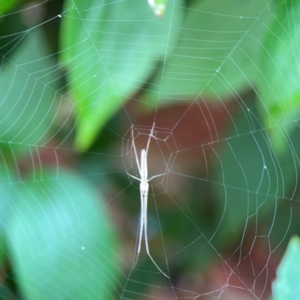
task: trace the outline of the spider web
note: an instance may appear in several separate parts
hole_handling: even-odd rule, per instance
[[[126,1],[90,1],[80,4],[75,1],[48,1],[16,5],[15,11],[0,5],[0,22],[6,25],[1,29],[0,102],[1,130],[0,144],[1,250],[2,277],[1,296],[5,299],[268,299],[279,261],[290,237],[299,232],[298,222],[300,213],[298,184],[299,150],[299,116],[290,81],[298,83],[299,73],[286,74],[283,66],[265,46],[265,36],[272,36],[286,47],[287,41],[282,39],[281,30],[292,40],[287,25],[296,27],[297,14],[288,15],[287,22],[276,19],[277,5],[269,1],[242,4],[237,1],[169,1],[166,15],[160,19],[153,14],[144,0],[131,1],[132,11],[125,11]],[[139,182],[128,175],[140,177],[132,145],[134,140],[138,155],[145,149],[154,121],[155,125],[148,152],[148,176],[162,175],[149,182],[148,217],[148,240],[150,253],[158,265],[170,278],[164,277],[146,254],[144,240],[139,258],[135,265],[140,211]],[[58,41],[66,19],[76,19],[83,27],[79,41]],[[260,62],[264,58],[270,58],[281,82],[267,77],[269,65]],[[142,56],[154,46],[152,62]],[[114,113],[107,108],[112,101],[111,95],[116,95]],[[290,52],[297,57],[297,42],[292,42]],[[280,5],[283,11],[296,4],[291,1]],[[146,12],[146,19],[136,13],[141,6]],[[133,33],[122,29],[128,24],[137,30]],[[139,74],[140,65],[144,65],[148,72]],[[108,9],[101,16],[96,13],[104,7]],[[282,95],[286,96],[286,102],[279,102]],[[87,102],[92,96],[96,98],[92,104]],[[144,30],[150,23],[153,29]],[[128,48],[131,54],[127,59]]]

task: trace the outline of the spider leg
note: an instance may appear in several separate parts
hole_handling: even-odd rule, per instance
[[[141,175],[141,168],[139,162],[137,153],[135,144],[134,137],[133,127],[131,128],[132,138],[132,144],[134,151],[136,161],[139,172]]]
[[[141,206],[140,220],[139,231],[139,238],[138,243],[137,254],[135,262],[135,266],[138,260],[141,248],[141,243],[143,234],[143,230],[145,225],[145,212],[143,206],[143,197],[142,188],[140,188]]]
[[[153,263],[156,267],[165,277],[170,278],[170,277],[163,272],[159,267],[152,257],[149,250],[147,234],[147,201],[148,203],[147,195],[144,195],[142,199],[143,205],[142,212],[144,209],[144,228],[145,242],[146,250],[147,254],[152,261]]]
[[[127,175],[139,181],[141,181],[141,179],[132,175],[128,173],[127,174]]]
[[[155,136],[153,134],[154,132],[155,122],[154,122],[151,129],[147,144],[146,151],[146,155],[148,153],[149,145],[150,145],[151,137]]]
[[[151,181],[152,179],[166,175],[166,173],[161,173],[163,174],[155,175],[153,176],[148,179],[147,178],[147,182]]]

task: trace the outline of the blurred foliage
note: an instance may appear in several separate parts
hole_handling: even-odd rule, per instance
[[[200,234],[211,238],[191,249],[190,254],[180,261],[173,261],[175,277],[186,269],[207,269],[218,254],[208,250],[212,244],[220,251],[228,251],[229,245],[241,246],[241,241],[256,228],[263,228],[255,236],[267,236],[278,245],[285,246],[289,237],[286,228],[299,232],[298,223],[291,222],[291,214],[276,222],[276,211],[291,204],[279,199],[293,199],[297,190],[298,154],[300,150],[300,139],[296,130],[300,112],[299,66],[300,56],[300,2],[290,0],[266,5],[265,1],[215,0],[197,1],[169,0],[163,17],[158,18],[145,1],[128,0],[117,3],[109,0],[97,1],[64,0],[62,14],[46,15],[56,6],[61,14],[61,0],[32,6],[32,11],[36,7],[44,9],[46,23],[38,20],[32,25],[35,13],[26,17],[28,11],[17,1],[0,1],[1,28],[0,103],[0,167],[1,195],[0,262],[6,276],[0,289],[0,297],[7,299],[21,299],[20,294],[28,299],[66,299],[66,294],[73,299],[112,299],[120,276],[121,263],[114,258],[120,250],[113,223],[107,214],[105,196],[115,188],[127,199],[137,198],[137,189],[123,189],[128,183],[123,175],[110,173],[114,166],[122,164],[120,154],[113,151],[117,140],[115,132],[125,131],[120,111],[134,95],[138,95],[143,111],[175,106],[179,101],[188,102],[200,96],[214,103],[223,103],[233,97],[240,106],[240,113],[233,116],[232,127],[227,135],[236,139],[225,139],[220,148],[214,149],[215,157],[209,181],[181,184],[185,193],[181,198],[189,201],[186,210],[173,210],[166,206],[160,213],[163,222],[165,240],[172,240],[177,234],[180,249],[195,243]],[[298,238],[293,238],[278,270],[278,277],[273,286],[274,300],[285,299],[295,292],[299,285],[298,264],[300,258]],[[57,152],[63,142],[73,140],[73,125],[76,129],[75,149],[82,151],[66,168],[55,162],[59,170],[53,170],[39,157],[33,159],[35,147],[46,148],[50,139],[52,143],[49,147]],[[62,93],[74,104],[69,110],[76,121],[68,130],[62,129],[58,121],[65,106],[57,99]],[[141,276],[134,273],[126,289],[145,294],[148,285],[136,285],[137,281],[151,282],[154,276],[146,272]],[[121,204],[130,218],[138,212],[138,201],[132,201]],[[186,226],[192,219],[194,227],[204,229],[196,235],[186,234]],[[96,176],[88,182],[80,177],[87,170]],[[61,20],[59,28],[48,26],[55,20]],[[204,166],[194,178],[205,177]],[[251,93],[251,102],[243,101],[242,96]],[[112,157],[104,158],[93,154],[110,153]],[[148,268],[149,260],[143,260],[140,268]],[[299,218],[299,209],[294,209],[293,220]],[[153,0],[155,5],[166,4],[165,0]],[[155,209],[150,207],[149,215],[155,215]],[[198,201],[196,195],[201,195],[201,210]],[[266,228],[272,228],[272,233],[267,232]],[[66,73],[61,75],[61,66]]]
[[[1,221],[0,228],[0,263],[2,267],[5,265],[7,258],[8,253],[7,248],[6,240],[5,225],[9,219],[9,218],[11,211],[11,205],[13,201],[16,197],[16,193],[13,187],[11,186],[2,186],[0,190],[1,194],[0,211],[0,217]],[[1,184],[6,183],[7,183],[7,177],[8,175],[10,179],[12,174],[9,174],[10,170],[5,170],[5,166],[1,165],[0,172],[0,176]]]
[[[213,190],[219,203],[217,206],[217,220],[223,219],[217,235],[220,242],[223,243],[228,239],[226,232],[231,232],[230,238],[237,242],[240,240],[241,228],[247,228],[253,224],[248,220],[252,218],[262,219],[272,211],[276,210],[278,204],[276,199],[287,198],[292,197],[294,188],[297,184],[297,166],[294,162],[294,153],[300,153],[300,140],[297,135],[292,135],[289,142],[289,147],[284,153],[276,156],[270,144],[267,133],[263,130],[262,123],[257,107],[253,103],[248,106],[247,115],[243,112],[240,116],[236,118],[235,126],[229,136],[239,135],[239,139],[226,140],[220,152],[216,161],[216,169],[214,181],[219,183],[215,189]],[[225,215],[223,212],[225,198],[226,210]]]
[[[9,237],[8,244],[18,284],[22,287],[22,291],[26,299],[65,299],[69,298],[76,299],[94,298],[107,299],[112,292],[106,287],[118,281],[116,265],[111,265],[115,254],[110,250],[116,248],[116,240],[106,213],[98,207],[100,201],[104,202],[99,196],[93,187],[81,179],[75,177],[75,174],[60,170],[58,177],[56,172],[45,171],[41,174],[36,174],[37,178],[42,177],[42,181],[25,183],[21,185],[17,191],[18,195],[6,226],[6,232]],[[47,278],[40,280],[41,274],[47,274]]]
[[[251,88],[256,76],[256,64],[259,57],[259,44],[252,41],[256,40],[261,41],[264,37],[267,28],[262,28],[260,22],[253,22],[252,16],[256,16],[262,11],[265,4],[259,0],[244,2],[236,0],[221,1],[215,0],[211,1],[194,1],[186,12],[180,35],[180,47],[176,47],[173,51],[168,51],[167,64],[157,70],[153,81],[149,86],[144,97],[150,101],[155,101],[158,94],[163,98],[162,105],[167,104],[175,99],[181,100],[182,95],[186,95],[190,98],[195,98],[201,94],[202,97],[209,96],[227,98],[236,92],[241,93]],[[267,11],[260,16],[262,22],[268,22],[271,12]],[[160,79],[163,67],[165,75]],[[198,12],[204,12],[200,18]],[[228,23],[228,15],[232,16]],[[183,79],[182,74],[186,74]],[[236,44],[237,40],[241,41]]]
[[[275,281],[272,286],[273,296],[273,300],[299,299],[299,294],[300,272],[300,241],[299,237],[294,236],[289,243],[286,251],[277,271],[277,277]]]
[[[5,64],[1,70],[0,79],[0,92],[3,96],[5,100],[1,104],[0,116],[2,124],[0,131],[2,145],[1,150],[5,153],[6,157],[11,156],[23,151],[28,152],[28,148],[23,145],[33,145],[41,143],[49,136],[50,126],[54,118],[55,104],[54,100],[57,89],[58,91],[57,76],[54,67],[54,60],[48,55],[42,33],[38,30],[27,33],[24,38],[20,41],[17,48],[13,53],[9,61]],[[52,68],[53,72],[49,72]],[[32,72],[35,76],[31,76]],[[14,82],[18,82],[17,86]]]
[[[64,3],[66,9],[75,4],[77,9],[70,9],[62,20],[61,45],[64,50],[61,54],[61,59],[66,65],[69,70],[68,77],[71,86],[73,98],[76,105],[76,114],[78,119],[77,128],[77,137],[75,141],[76,148],[87,149],[95,139],[107,120],[118,111],[135,91],[145,83],[153,71],[157,62],[163,58],[166,51],[174,46],[177,39],[182,17],[182,12],[180,8],[182,0],[175,0],[175,11],[171,13],[169,9],[160,21],[153,22],[153,14],[145,2],[132,0],[122,2],[116,7],[112,5],[105,5],[97,6],[98,1],[93,0],[85,1],[77,1],[69,0]],[[172,19],[171,33],[168,25]],[[99,9],[88,9],[96,5]],[[138,60],[143,64],[134,63]],[[142,20],[142,25],[136,24]],[[82,23],[82,18],[87,21]],[[159,39],[156,37],[159,32]]]
[[[291,132],[298,127],[297,122],[300,112],[300,86],[299,82],[300,72],[300,8],[300,1],[284,1],[278,5],[276,12],[276,18],[273,18],[264,41],[261,57],[260,67],[261,73],[259,77],[258,84],[260,91],[260,95],[259,110],[263,118],[265,126],[269,128],[269,132],[273,146],[276,152],[281,153],[289,146],[287,140]]]
[[[0,0],[0,16],[5,14],[6,13],[7,13],[12,10],[19,4],[21,0]]]

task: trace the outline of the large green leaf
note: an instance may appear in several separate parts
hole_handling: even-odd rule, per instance
[[[3,15],[8,12],[14,9],[20,2],[20,0],[0,0],[0,16]],[[0,21],[1,23],[1,18]]]
[[[215,147],[217,155],[217,166],[214,180],[215,186],[214,191],[218,202],[217,206],[219,213],[217,217],[218,233],[219,240],[223,242],[230,237],[239,240],[244,230],[249,229],[256,223],[257,229],[269,226],[272,228],[278,224],[274,222],[274,213],[279,204],[278,199],[287,198],[291,197],[292,192],[291,188],[296,187],[297,169],[295,153],[299,153],[300,149],[300,139],[296,133],[289,142],[290,147],[281,155],[276,156],[273,151],[268,138],[267,131],[261,127],[261,122],[258,117],[258,112],[254,109],[254,105],[250,105],[248,110],[243,111],[240,117],[236,119],[235,125],[229,135],[231,138],[225,140],[220,148]],[[280,241],[284,236],[287,230],[281,230],[277,237]],[[264,227],[258,225],[263,221]],[[272,218],[267,218],[270,214]]]
[[[9,60],[3,60],[4,63],[0,69],[0,92],[1,96],[0,101],[0,141],[1,139],[0,147],[9,151],[18,149],[27,150],[26,146],[37,145],[42,144],[48,133],[52,122],[55,110],[55,99],[57,87],[55,74],[51,57],[47,56],[47,50],[44,41],[40,32],[35,30],[26,35],[20,42],[12,56]]]
[[[299,300],[300,298],[300,241],[299,237],[294,236],[290,241],[288,247],[280,264],[277,270],[277,274],[276,279],[273,283],[272,286],[273,300]]]
[[[156,99],[158,95],[163,99],[162,104],[169,102],[188,98],[193,99],[202,92],[202,94],[223,97],[231,96],[233,92],[242,92],[251,87],[256,75],[256,64],[258,60],[259,41],[264,36],[266,28],[261,22],[268,22],[271,13],[266,9],[266,4],[260,0],[251,1],[227,0],[207,0],[203,1],[194,1],[186,11],[185,20],[180,33],[178,48],[167,58],[166,65],[162,66],[153,82],[145,93],[145,99]]]
[[[8,256],[6,240],[5,229],[6,224],[9,220],[12,206],[17,196],[17,194],[13,184],[12,183],[16,182],[15,176],[14,176],[12,171],[5,163],[1,161],[0,166],[0,266],[2,267],[7,260],[8,260]]]
[[[268,30],[268,34],[264,42],[264,49],[261,59],[261,68],[262,76],[258,82],[261,97],[260,110],[263,116],[265,125],[269,127],[269,132],[275,149],[280,152],[288,146],[285,141],[286,137],[298,124],[294,121],[299,119],[300,113],[300,18],[300,1],[285,1],[279,5],[276,13],[276,17]]]
[[[163,59],[167,51],[171,51],[175,44],[180,23],[181,10],[179,6],[183,0],[173,0],[169,5],[163,18],[158,18],[154,16],[146,1],[129,0],[125,1],[95,0],[82,1],[67,0],[64,8],[69,11],[62,18],[61,49],[61,59],[68,69],[68,78],[71,95],[76,107],[77,129],[77,137],[75,143],[77,148],[85,149],[90,146],[106,121],[124,105],[125,101],[142,87],[149,76],[153,71],[158,61]]]
[[[32,300],[51,299],[76,299],[80,300],[87,299],[114,299],[115,288],[118,277],[117,271],[119,267],[116,257],[116,238],[109,219],[104,201],[88,183],[74,174],[60,170],[59,176],[54,172],[47,172],[37,175],[40,181],[25,183],[19,188],[19,199],[14,204],[13,212],[6,228],[10,253],[17,284],[26,298]]]

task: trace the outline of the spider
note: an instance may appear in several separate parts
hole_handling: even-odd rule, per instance
[[[140,181],[140,192],[141,206],[140,223],[138,244],[136,260],[134,266],[137,263],[139,256],[141,248],[141,243],[144,231],[145,241],[145,245],[147,254],[154,264],[159,271],[165,276],[169,278],[158,266],[150,254],[148,243],[147,232],[147,208],[148,198],[149,184],[148,182],[155,178],[165,175],[163,174],[155,175],[149,178],[148,177],[147,157],[150,143],[152,137],[154,137],[154,131],[155,123],[153,123],[152,130],[151,128],[149,139],[148,138],[146,149],[141,149],[141,156],[139,161],[134,140],[133,126],[131,130],[132,138],[132,144],[134,151],[136,162],[140,176],[140,179],[128,173],[127,174],[131,177],[139,181]]]

